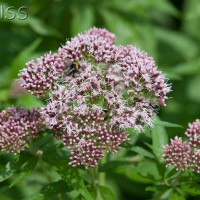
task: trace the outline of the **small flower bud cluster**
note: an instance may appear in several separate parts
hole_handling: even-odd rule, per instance
[[[2,111],[0,113],[0,150],[5,151],[13,153],[18,153],[23,150],[25,149],[25,145],[29,142],[31,142],[34,138],[38,137],[38,133],[42,130],[43,126],[43,122],[42,117],[38,109],[26,110],[22,108],[17,108],[13,107]]]
[[[37,61],[38,62],[30,61],[26,64],[26,68],[21,71],[20,75],[19,75],[22,81],[22,87],[23,87],[32,94],[41,97],[41,98],[46,96],[50,90],[55,90],[61,73],[64,70],[65,64],[58,54],[54,54],[50,53],[44,55],[37,59]]]
[[[189,140],[189,143],[183,142],[182,139],[177,137],[177,136],[173,139],[171,139],[171,142],[168,146],[168,144],[163,147],[163,157],[165,160],[167,164],[166,166],[171,166],[169,165],[175,166],[176,170],[185,170],[189,168],[190,168],[198,173],[200,173],[200,139],[199,141],[200,133],[200,120],[198,119],[192,123],[189,123],[189,126],[185,133]]]
[[[115,40],[115,35],[103,29],[92,28],[84,33],[78,35],[70,40],[54,54],[47,54],[38,59],[37,62],[32,61],[27,64],[27,68],[21,71],[20,77],[23,81],[23,87],[35,95],[42,97],[49,97],[49,100],[42,113],[44,116],[47,126],[56,132],[55,137],[60,137],[69,148],[72,154],[70,163],[74,166],[83,164],[87,167],[95,166],[98,161],[103,155],[103,151],[115,152],[123,141],[129,140],[125,132],[126,128],[132,128],[138,132],[142,132],[146,126],[152,126],[152,118],[155,114],[154,107],[165,105],[166,96],[170,89],[165,77],[157,68],[153,59],[137,48],[132,46],[118,46],[114,44]],[[93,129],[97,131],[94,134]]]
[[[182,138],[180,138],[176,136],[173,140],[172,138],[171,141],[170,145],[166,145],[163,152],[164,152],[163,157],[166,161],[167,165],[165,166],[175,166],[176,170],[185,170],[189,168],[190,167],[191,159],[191,149],[190,147],[187,143],[182,141]]]
[[[199,148],[200,146],[200,120],[198,119],[192,123],[189,123],[189,126],[186,132],[187,133],[185,133],[189,140],[189,144],[193,147],[195,148]]]

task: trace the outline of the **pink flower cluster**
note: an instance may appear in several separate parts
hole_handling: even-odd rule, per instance
[[[14,153],[18,153],[23,150],[24,150],[27,143],[32,141],[33,139],[37,137],[39,132],[43,129],[44,126],[41,114],[40,113],[39,109],[26,110],[22,108],[13,108],[15,107],[1,111],[0,114],[0,150]]]
[[[185,133],[189,140],[189,145],[187,142],[183,142],[182,139],[177,137],[177,136],[173,139],[171,139],[171,143],[164,146],[163,149],[163,157],[165,160],[167,164],[166,166],[175,166],[176,170],[187,170],[188,168],[192,168],[192,170],[198,172],[196,173],[200,173],[200,145],[199,147],[200,141],[200,120],[198,119],[192,123],[189,123],[189,127]]]
[[[68,146],[71,151],[71,164],[74,166],[83,164],[87,167],[94,167],[103,155],[103,151],[116,152],[120,144],[129,139],[125,129],[132,128],[139,132],[143,131],[146,126],[153,126],[152,118],[155,114],[154,107],[165,105],[166,96],[170,89],[165,77],[157,68],[153,59],[137,48],[132,46],[117,46],[114,44],[115,40],[115,35],[104,29],[93,28],[83,33],[76,36],[69,41],[54,54],[47,54],[38,59],[37,62],[32,61],[27,64],[27,68],[21,71],[20,76],[23,83],[23,87],[35,95],[42,97],[49,97],[49,100],[42,113],[44,116],[47,126],[55,131],[55,137],[63,140],[64,144]]]

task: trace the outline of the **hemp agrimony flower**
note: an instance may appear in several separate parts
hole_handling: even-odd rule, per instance
[[[189,145],[181,140],[183,139],[176,136],[174,139],[171,139],[171,143],[170,144],[165,146],[163,152],[163,157],[166,161],[167,165],[165,166],[175,166],[176,170],[185,170],[189,168],[191,163],[191,149]]]
[[[194,171],[198,173],[200,173],[200,142],[199,138],[200,134],[200,120],[198,119],[193,122],[194,123],[189,123],[189,126],[185,133],[189,140],[189,141],[188,145],[187,142],[183,142],[181,138],[175,137],[175,139],[171,139],[171,143],[164,146],[163,149],[163,157],[165,160],[167,164],[166,166],[170,166],[170,165],[174,166],[178,170],[185,170],[190,168]]]
[[[22,108],[18,108],[12,107],[14,108],[9,108],[0,112],[0,150],[9,152],[14,153],[18,153],[23,150],[25,149],[26,144],[30,142],[34,139],[38,137],[38,133],[42,130],[44,126],[43,122],[42,117],[38,109],[27,110]]]
[[[38,59],[37,62],[32,61],[27,64],[27,68],[21,71],[20,76],[24,87],[33,94],[42,97],[49,97],[49,101],[42,111],[46,123],[49,128],[55,130],[55,137],[63,140],[63,143],[68,146],[71,151],[71,160],[70,164],[74,166],[83,164],[87,167],[94,167],[103,156],[103,151],[116,152],[119,148],[120,144],[128,139],[127,128],[132,128],[138,132],[142,132],[146,126],[152,126],[152,118],[155,114],[154,107],[165,105],[166,96],[170,89],[163,74],[158,70],[153,59],[137,48],[132,46],[118,46],[114,44],[115,40],[115,35],[103,29],[92,28],[84,33],[78,35],[70,40],[64,45],[54,54],[47,54]]]

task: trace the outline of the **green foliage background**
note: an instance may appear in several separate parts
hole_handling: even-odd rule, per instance
[[[10,97],[10,89],[12,82],[17,76],[20,69],[24,68],[25,62],[42,54],[49,51],[56,51],[59,46],[65,43],[67,39],[74,36],[78,33],[88,29],[94,26],[106,28],[117,35],[117,44],[132,44],[148,52],[148,54],[154,57],[158,66],[167,76],[172,86],[172,90],[167,101],[167,106],[161,109],[159,116],[161,120],[181,125],[184,128],[175,128],[168,124],[163,122],[155,127],[151,133],[134,137],[133,143],[139,147],[130,147],[128,153],[123,150],[113,158],[114,172],[112,167],[112,163],[99,169],[108,172],[108,185],[114,191],[116,199],[151,199],[153,190],[155,197],[156,193],[154,187],[150,187],[144,192],[146,187],[151,183],[155,184],[160,181],[163,171],[162,167],[158,168],[151,159],[155,154],[159,160],[162,154],[161,150],[162,144],[166,144],[168,140],[167,136],[170,138],[176,135],[183,136],[188,123],[200,117],[200,0],[176,0],[172,1],[166,0],[43,0],[39,1],[35,0],[26,1],[22,0],[15,1],[7,0],[0,1],[1,11],[9,6],[13,6],[17,16],[19,14],[17,10],[22,6],[27,6],[28,18],[24,20],[15,19],[11,20],[0,17],[0,110],[13,105],[23,106],[28,108],[42,105],[44,103],[30,95],[25,95],[19,99],[14,99]],[[41,171],[36,168],[29,178],[7,190],[11,180],[9,179],[4,182],[0,183],[0,200],[6,200],[25,199],[29,196],[39,191],[46,183],[46,179],[40,175]],[[133,152],[139,153],[148,158],[139,163],[136,167],[132,168],[130,164],[127,166],[117,160],[125,155],[131,160],[131,156],[136,155]],[[154,199],[178,199],[183,199],[186,197],[179,191],[165,197],[158,196]],[[54,182],[54,185],[49,187],[61,188],[61,194],[63,183],[58,179],[58,175],[51,171]],[[44,188],[42,194],[38,196],[32,196],[32,199],[54,199],[54,197],[44,197],[48,192],[48,188]],[[139,146],[144,146],[144,141],[151,143],[151,137],[154,155]],[[0,161],[0,169],[3,169],[3,165],[8,161],[10,155],[2,154]],[[101,192],[112,199],[112,195],[102,185]],[[28,174],[33,171],[26,165],[20,170]],[[31,155],[26,155],[31,161],[34,167],[34,159],[30,159]],[[190,189],[189,194],[193,196],[192,189],[188,187],[185,191]],[[49,160],[47,167],[54,166]],[[192,197],[188,196],[187,199],[198,199],[198,197]],[[146,168],[150,168],[153,174],[150,174]],[[196,191],[197,189],[200,195],[200,189],[196,187]],[[162,189],[164,193],[169,190]],[[11,170],[8,165],[7,171]],[[11,176],[10,171],[7,176]]]

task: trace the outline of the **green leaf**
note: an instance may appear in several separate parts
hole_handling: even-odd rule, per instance
[[[40,199],[41,200],[51,198],[54,196],[56,196],[61,193],[64,193],[72,191],[72,188],[65,182],[61,180],[60,180],[56,182],[54,182],[45,186],[41,189],[39,193],[34,194],[24,199],[25,200],[36,200]]]
[[[142,49],[147,51],[150,55],[155,57],[156,55],[156,41],[154,32],[152,26],[151,26],[147,23],[136,22],[136,21],[124,19],[122,15],[120,13],[116,13],[112,11],[109,9],[101,9],[99,11],[101,15],[104,19],[107,25],[114,34],[115,32],[117,39],[117,43],[122,44],[133,44],[138,47]],[[112,22],[114,21],[115,23]]]
[[[138,172],[138,168],[136,167],[132,164],[133,165],[121,166],[118,170],[117,168],[116,173],[121,174],[131,180],[138,183],[150,184],[154,183],[154,180],[152,180],[152,177],[147,177],[140,174],[142,173]]]
[[[159,125],[155,125],[152,130],[152,143],[153,151],[157,158],[161,160],[162,158],[163,145],[167,144],[168,142],[168,136],[166,132],[165,128]]]
[[[172,73],[174,73],[182,75],[195,75],[200,72],[200,59],[199,57],[197,58],[187,62],[181,63],[175,66],[173,66],[172,71]]]
[[[30,108],[28,109],[32,108],[37,107],[42,107],[44,104],[41,100],[29,93],[27,93],[25,94],[18,99],[17,100],[17,105],[25,108]]]
[[[184,196],[175,190],[171,193],[170,198],[170,200],[185,200]]]
[[[108,172],[113,171],[117,168],[123,166],[132,165],[132,162],[127,160],[128,161],[110,161],[104,164],[99,166],[99,172]]]
[[[178,128],[182,128],[182,126],[180,125],[169,122],[157,120],[156,122],[156,126],[157,125],[165,127],[169,127]]]
[[[145,149],[141,147],[137,146],[135,147],[127,148],[131,151],[133,151],[143,156],[154,159],[154,155]]]
[[[50,26],[46,23],[40,18],[34,17],[36,16],[30,16],[30,15],[24,20],[20,20],[16,18],[12,20],[8,21],[10,22],[18,26],[18,27],[23,26],[28,26],[36,33],[43,36],[49,36],[60,37],[60,33],[57,30]],[[19,14],[18,12],[17,14]]]
[[[199,0],[185,0],[184,3],[183,7],[184,9],[184,13],[182,24],[182,28],[184,31],[185,32],[193,37],[199,41],[200,41],[200,34],[199,36],[200,26],[199,22],[200,18],[199,11],[200,4]]]
[[[2,168],[4,169],[0,171],[0,182],[2,182],[10,178],[14,173],[14,167],[13,163],[9,162],[8,162],[5,167],[6,168]]]
[[[191,100],[197,103],[199,103],[200,99],[200,94],[199,90],[200,86],[200,77],[198,74],[197,76],[193,76],[193,77],[190,81],[187,86],[187,95],[189,98]],[[200,65],[199,66],[200,68]]]
[[[103,200],[115,200],[115,197],[113,193],[108,187],[102,186],[100,184],[99,189],[100,193]]]
[[[17,176],[11,183],[9,186],[9,188],[13,187],[15,185],[20,182],[32,172],[35,168],[38,160],[37,157],[34,156],[30,154],[28,154],[28,157],[25,153],[23,156],[23,153],[20,157],[19,161],[16,164],[16,168],[18,169],[19,167],[20,171],[20,172]]]
[[[188,60],[193,58],[198,54],[199,48],[199,47],[196,42],[191,39],[187,36],[182,33],[158,27],[155,30],[156,35],[159,40],[169,45],[173,48],[179,53],[180,53],[185,60]],[[185,50],[188,49],[187,53],[186,54]]]
[[[68,164],[67,160],[63,158],[60,154],[55,153],[55,154],[52,153],[51,155],[43,157],[44,160],[49,163],[62,178],[65,181],[76,190],[85,198],[89,200],[93,200],[92,196],[90,194],[87,189],[81,176],[80,175],[78,170],[69,165]]]
[[[12,80],[18,77],[19,71],[23,68],[25,67],[25,63],[29,60],[33,58],[33,56],[34,52],[41,42],[41,39],[38,39],[36,40],[22,51],[21,51],[17,57],[13,60],[11,68],[10,75],[9,79]]]
[[[147,159],[139,163],[136,169],[138,173],[147,178],[154,180],[161,180],[162,177],[161,176],[158,170],[158,168],[155,162],[151,160],[147,160]]]
[[[71,26],[72,32],[72,34],[75,35],[81,32],[85,31],[90,28],[94,25],[94,19],[93,15],[94,15],[93,9],[89,4],[87,1],[82,2],[82,3],[72,7],[71,9],[73,14],[73,18],[71,19],[72,23],[72,28]]]
[[[196,183],[182,183],[181,185],[181,189],[185,192],[189,194],[194,196],[199,195],[200,195],[200,184]]]

